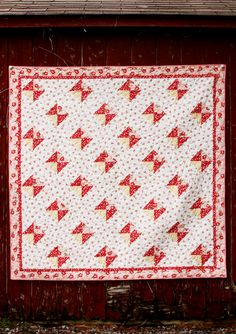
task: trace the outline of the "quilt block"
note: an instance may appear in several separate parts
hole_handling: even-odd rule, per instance
[[[225,153],[224,133],[225,85],[225,65],[192,65],[188,66],[136,67],[13,67],[9,68],[10,91],[9,112],[9,167],[11,254],[11,278],[27,280],[111,280],[210,277],[226,277],[225,256],[225,215],[224,211]]]

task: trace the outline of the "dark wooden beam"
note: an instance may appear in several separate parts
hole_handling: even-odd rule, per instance
[[[110,27],[114,28],[119,27],[165,27],[188,28],[209,28],[232,29],[236,29],[236,17],[217,16],[187,16],[177,15],[173,16],[143,15],[124,15],[120,16],[114,15],[89,15],[85,16],[77,15],[70,15],[39,16],[35,15],[29,16],[0,16],[0,28],[64,28],[79,27],[83,28],[94,27]]]

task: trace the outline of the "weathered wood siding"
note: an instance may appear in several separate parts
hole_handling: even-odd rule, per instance
[[[104,320],[139,321],[159,319],[199,319],[229,317],[236,314],[236,300],[234,284],[236,279],[236,208],[235,187],[236,165],[236,37],[235,30],[200,29],[162,28],[128,28],[95,28],[51,29],[47,28],[21,29],[0,29],[0,198],[0,315],[20,319],[84,319],[88,320],[97,319]],[[8,89],[8,65],[68,66],[117,65],[155,65],[178,64],[199,64],[202,63],[223,63],[227,65],[226,135],[227,151],[226,162],[227,174],[226,179],[227,255],[228,279],[157,280],[151,281],[109,282],[50,282],[10,281],[9,276],[9,233],[7,147],[8,126],[7,121]]]

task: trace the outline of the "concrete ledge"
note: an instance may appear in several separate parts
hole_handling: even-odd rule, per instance
[[[155,326],[144,323],[140,324],[135,324],[125,325],[116,323],[112,323],[88,322],[72,322],[72,321],[60,323],[56,322],[31,322],[33,323],[23,322],[19,323],[4,319],[5,320],[0,321],[0,334],[10,333],[11,334],[29,334],[33,333],[42,334],[71,334],[75,333],[88,334],[214,334],[221,334],[236,333],[236,321],[216,321],[218,322],[208,321],[203,322],[197,321],[190,321],[186,322],[182,321],[159,321]]]

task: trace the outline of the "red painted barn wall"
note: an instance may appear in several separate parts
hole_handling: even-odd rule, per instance
[[[162,319],[197,319],[230,317],[236,314],[236,303],[234,283],[236,279],[236,264],[234,259],[236,254],[236,203],[235,199],[236,145],[236,47],[235,30],[200,29],[162,28],[100,28],[46,29],[37,28],[33,29],[0,29],[0,198],[0,315],[18,319],[69,319],[139,321]],[[7,143],[8,65],[67,66],[118,65],[140,65],[197,64],[202,63],[223,63],[227,65],[226,141],[227,145],[227,196],[226,200],[227,232],[227,257],[228,279],[157,280],[153,281],[109,282],[70,282],[10,281],[9,276],[9,229],[7,172]]]

